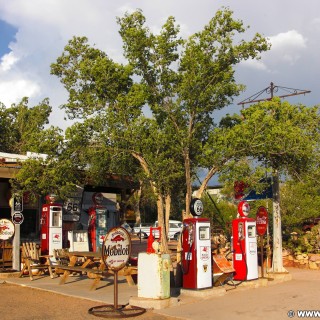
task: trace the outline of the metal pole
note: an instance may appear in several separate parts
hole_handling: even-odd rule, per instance
[[[114,309],[117,310],[118,308],[118,270],[114,271]]]
[[[261,250],[260,255],[261,253],[261,277],[264,278],[264,267],[263,265],[264,263],[263,252],[264,254],[263,249],[264,249],[263,242],[263,236],[260,236],[260,240]]]
[[[14,270],[20,271],[21,266],[20,261],[20,224],[15,224],[15,232],[13,240],[13,253],[12,262],[13,262],[12,266]],[[13,206],[14,201],[12,201],[11,212],[11,216],[13,216],[14,212],[14,204]]]

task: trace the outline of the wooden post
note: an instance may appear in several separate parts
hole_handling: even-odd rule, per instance
[[[261,256],[261,277],[264,278],[264,262],[263,253],[264,249],[263,242],[263,236],[260,236],[261,254],[260,252]]]

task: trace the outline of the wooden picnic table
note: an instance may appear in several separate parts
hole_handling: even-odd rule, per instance
[[[76,273],[85,274],[89,277],[95,279],[90,289],[95,289],[97,285],[103,276],[102,272],[104,271],[104,264],[102,261],[101,253],[95,252],[88,252],[90,251],[82,252],[76,251],[74,252],[68,252],[67,254],[69,257],[69,261],[68,265],[57,265],[55,269],[60,269],[64,271],[59,284],[65,284],[70,274],[76,272]]]
[[[80,251],[76,251],[72,252],[68,252],[69,260],[69,265],[59,265],[55,267],[64,271],[59,284],[64,284],[72,272],[76,272],[82,274],[86,274],[90,278],[95,279],[90,289],[91,290],[95,289],[102,278],[107,278],[115,273],[111,270],[106,268],[104,261],[103,263],[101,252]],[[132,275],[137,275],[137,267],[126,266],[122,269],[118,271],[118,275],[125,277],[129,285],[135,285]]]

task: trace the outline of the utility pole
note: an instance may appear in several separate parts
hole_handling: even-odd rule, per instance
[[[275,86],[273,82],[271,82],[269,87],[266,88],[238,103],[237,105],[241,105],[244,107],[245,104],[249,104],[254,103],[265,101],[270,101],[274,97],[274,93],[279,92],[277,91],[282,90],[287,93],[282,95],[277,95],[277,97],[282,98],[294,96],[304,94],[310,93],[312,91],[308,90],[297,89],[279,86]],[[270,98],[264,98],[258,99],[263,93],[270,94]]]
[[[286,272],[286,270],[283,266],[282,255],[282,239],[281,222],[280,199],[280,192],[279,173],[277,169],[273,167],[272,180],[272,190],[273,194],[272,198],[273,204],[273,250],[272,269],[274,273],[279,273]],[[275,93],[281,90],[285,91],[286,93],[277,97],[282,98],[310,93],[312,91],[306,90],[296,89],[278,86],[275,86],[273,82],[271,82],[269,87],[266,88],[246,99],[238,103],[238,105],[242,105],[243,109],[245,104],[256,103],[264,101],[269,101],[273,98]],[[264,93],[270,94],[270,98],[263,98],[257,99]]]

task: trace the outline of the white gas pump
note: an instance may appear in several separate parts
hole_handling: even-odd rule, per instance
[[[186,219],[183,222],[183,228],[181,240],[182,240],[182,262],[183,284],[183,289],[203,289],[212,287],[212,268],[211,245],[211,239],[210,220],[206,218],[199,218],[203,211],[203,205],[200,199],[196,198],[192,200],[190,210],[194,218]]]
[[[41,225],[41,250],[43,254],[55,255],[53,249],[62,249],[62,205],[58,204],[51,203],[49,204],[45,204],[42,206]]]
[[[256,227],[256,220],[247,217],[250,211],[250,205],[245,201],[241,201],[238,206],[238,214],[240,217],[232,221],[233,241],[232,239],[233,249],[233,265],[235,270],[234,279],[237,280],[250,280],[258,278],[258,257],[257,250]]]

